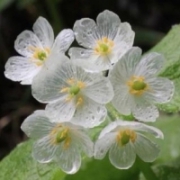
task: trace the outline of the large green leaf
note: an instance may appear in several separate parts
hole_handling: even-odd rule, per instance
[[[27,141],[27,142],[20,144],[16,147],[14,151],[13,151],[5,158],[0,162],[0,180],[12,180],[10,179],[17,180],[61,180],[65,177],[65,173],[62,172],[58,167],[53,164],[42,164],[38,163],[32,159],[31,154],[32,147],[32,143],[31,141]]]

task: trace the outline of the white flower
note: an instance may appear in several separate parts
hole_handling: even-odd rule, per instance
[[[81,152],[85,153],[87,156],[92,157],[93,155],[93,143],[86,133],[84,128],[73,124],[68,122],[52,123],[49,118],[44,111],[35,111],[35,113],[26,118],[21,127],[21,128],[27,135],[27,136],[38,140],[34,143],[33,152],[32,154],[34,159],[41,163],[46,163],[54,161],[58,164],[63,171],[67,173],[72,174],[78,171],[81,165]]]
[[[157,53],[150,53],[146,55],[141,59],[141,49],[134,47],[127,52],[117,63],[110,72],[109,76],[113,86],[114,90],[114,99],[111,101],[114,106],[121,114],[128,115],[132,113],[135,118],[142,121],[155,121],[159,114],[158,110],[154,104],[159,103],[165,103],[171,100],[174,90],[174,86],[172,82],[166,78],[160,77],[156,77],[163,65],[164,61],[164,57]]]
[[[106,118],[107,111],[104,105],[113,99],[113,91],[112,86],[108,78],[102,76],[101,74],[85,72],[82,68],[77,66],[69,61],[69,59],[64,55],[59,56],[62,61],[68,61],[62,64],[57,59],[54,63],[54,68],[49,69],[42,71],[38,75],[33,82],[32,87],[32,93],[35,98],[39,101],[45,103],[49,103],[46,107],[46,109],[51,116],[55,119],[59,119],[59,117],[68,121],[74,116],[73,120],[77,123],[86,127],[93,127],[98,125]]]
[[[146,137],[145,137],[143,133],[148,133],[153,135],[157,138],[163,138],[163,135],[161,131],[156,128],[140,123],[136,122],[129,122],[120,120],[116,120],[118,121],[113,122],[103,129],[98,139],[95,144],[95,150],[94,155],[96,159],[103,159],[106,154],[109,150],[109,157],[110,161],[116,168],[121,169],[127,169],[131,167],[135,161],[136,155],[137,154],[143,161],[148,162],[153,162],[157,157],[159,153],[159,149],[158,149],[157,145],[152,142]]]
[[[39,17],[33,26],[33,30],[34,32],[27,30],[23,31],[17,38],[15,42],[15,48],[18,53],[23,56],[16,56],[9,58],[5,66],[5,76],[10,79],[14,81],[21,81],[21,84],[31,84],[33,79],[38,73],[47,60],[51,59],[52,54],[64,53],[69,47],[73,41],[74,39],[74,35],[72,30],[68,29],[66,29],[60,32],[54,41],[54,35],[52,27],[50,25],[46,19],[42,17]]]
[[[81,48],[70,48],[69,54],[74,61],[79,64],[88,71],[97,72],[110,69],[112,64],[116,63],[118,60],[118,56],[122,56],[128,49],[132,47],[134,39],[134,33],[131,28],[131,26],[127,23],[122,23],[117,15],[111,11],[105,10],[96,17],[97,25],[92,19],[86,18],[76,21],[73,30],[74,30],[76,39],[79,44],[87,49]]]

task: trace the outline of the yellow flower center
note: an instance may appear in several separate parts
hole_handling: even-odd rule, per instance
[[[63,143],[63,147],[66,149],[68,148],[71,142],[71,138],[69,134],[69,128],[67,127],[65,127],[60,124],[58,124],[58,125],[54,127],[50,133],[51,142],[53,145],[57,145],[61,143]]]
[[[44,61],[46,60],[50,53],[50,49],[48,48],[43,48],[45,49],[39,48],[29,47],[31,51],[32,50],[34,52],[32,57],[33,59],[33,60],[37,66],[39,66],[43,65]]]
[[[103,37],[103,38],[97,41],[96,44],[95,48],[94,49],[95,53],[99,55],[106,55],[110,54],[114,45],[114,42],[110,39],[106,38],[108,37]]]
[[[83,102],[83,98],[80,94],[81,89],[85,88],[85,86],[86,86],[84,82],[76,80],[73,78],[69,79],[68,78],[67,82],[69,86],[67,87],[62,88],[60,91],[62,93],[68,93],[68,98],[67,96],[66,101],[70,101],[72,99],[76,96],[77,97],[76,100],[76,106],[81,105]]]
[[[124,130],[120,130],[116,136],[116,142],[122,146],[127,144],[127,142],[128,144],[130,140],[133,144],[134,143],[137,137],[137,135],[135,131],[128,129],[122,129]]]
[[[129,92],[134,95],[141,95],[148,89],[148,85],[145,81],[145,78],[142,76],[132,76],[128,82],[127,83],[127,84],[129,88]]]

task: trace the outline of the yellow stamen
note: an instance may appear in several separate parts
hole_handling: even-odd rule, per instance
[[[81,105],[83,102],[83,98],[82,97],[78,97],[76,105],[77,106]]]
[[[133,76],[130,78],[131,79],[127,81],[127,86],[129,87],[129,91],[131,94],[139,96],[143,94],[143,93],[149,89],[149,87],[147,83],[145,82],[145,78],[142,76]]]
[[[137,136],[136,132],[130,129],[122,129],[124,130],[120,130],[116,136],[116,142],[121,145],[122,145],[122,146],[127,144],[127,142],[128,144],[130,140],[133,144],[134,143],[137,137]]]
[[[113,45],[114,47],[114,42],[110,39],[106,37],[101,38],[103,39],[99,39],[96,43],[96,47],[95,45],[94,50],[95,54],[102,55],[107,55],[111,53],[112,51]]]
[[[58,125],[54,127],[50,133],[51,143],[53,145],[57,145],[61,143],[63,143],[63,148],[67,149],[70,145],[71,141],[71,139],[69,135],[69,128],[67,127],[65,127],[60,124],[58,124]]]
[[[66,88],[62,88],[60,91],[61,93],[68,92],[69,92],[69,88],[67,86]]]

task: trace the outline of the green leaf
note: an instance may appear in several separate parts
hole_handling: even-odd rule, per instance
[[[0,162],[0,170],[1,168],[0,175],[0,179],[3,180],[12,180],[10,179],[17,180],[63,180],[66,175],[66,174],[61,171],[57,166],[51,163],[49,164],[42,164],[38,163],[32,159],[31,155],[32,145],[32,141],[28,141],[18,145],[9,155]]]
[[[164,140],[157,140],[157,144],[158,144],[161,150],[159,157],[154,164],[153,169],[157,176],[159,180],[180,180],[180,143],[179,139],[180,129],[180,118],[179,114],[174,114],[176,115],[161,115],[161,116],[153,125],[160,129],[164,134]],[[142,174],[140,176],[140,180],[146,180]]]
[[[180,158],[180,142],[179,138],[180,132],[180,118],[178,114],[174,114],[176,115],[161,115],[161,116],[154,124],[153,122],[153,126],[155,126],[161,130],[163,132],[164,136],[164,140],[158,140],[157,138],[157,143],[158,143],[161,150],[161,152],[157,161],[158,163],[162,163],[169,162],[173,160],[176,160],[179,156]]]
[[[175,87],[175,93],[171,102],[161,105],[159,105],[159,109],[168,112],[176,112],[180,110],[180,33],[179,35],[180,29],[180,25],[175,25],[166,36],[162,39],[160,43],[159,43],[149,51],[153,52],[157,52],[160,53],[164,55],[166,59],[166,62],[160,74],[160,76],[169,78],[170,79],[174,81]]]

